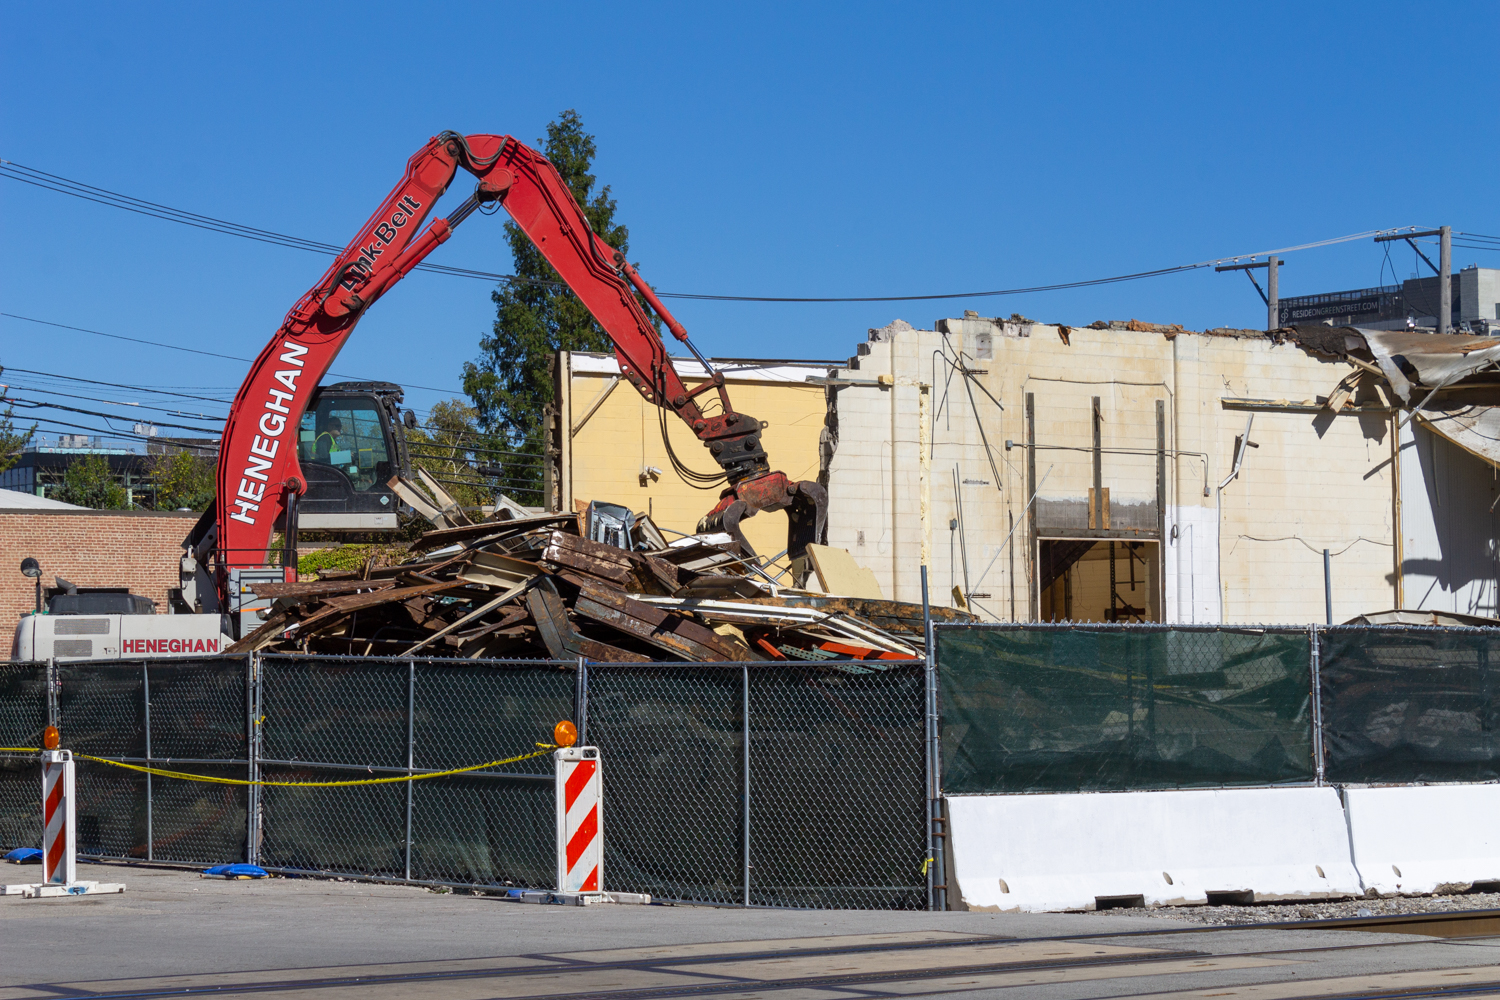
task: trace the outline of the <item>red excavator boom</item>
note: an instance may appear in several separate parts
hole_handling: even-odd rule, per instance
[[[443,132],[409,159],[404,177],[315,286],[303,296],[256,359],[231,408],[222,439],[217,480],[217,579],[223,596],[229,568],[266,566],[272,533],[306,483],[298,458],[298,431],[310,398],[366,309],[425,258],[483,203],[500,203],[589,310],[613,342],[623,375],[647,400],[680,416],[707,446],[729,484],[699,530],[727,530],[750,552],[738,522],[760,510],[788,509],[789,551],[800,583],[805,574],[805,547],[821,538],[826,515],[826,492],[817,483],[792,481],[770,468],[760,442],[763,423],[733,409],[722,378],[691,344],[684,329],[625,258],[595,234],[563,179],[544,156],[511,137]],[[637,298],[637,293],[705,366],[709,379],[688,390],[670,362],[665,345]],[[461,167],[479,179],[474,193],[447,217],[420,228]],[[705,413],[698,398],[711,390],[718,395],[718,412]]]

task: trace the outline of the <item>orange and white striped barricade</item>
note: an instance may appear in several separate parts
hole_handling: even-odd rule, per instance
[[[76,874],[76,852],[75,763],[71,752],[66,750],[45,750],[41,752],[42,774],[42,816],[43,820],[42,879],[41,883],[0,886],[0,895],[18,895],[31,898],[92,895],[124,892],[124,884],[77,880]]]
[[[603,815],[601,762],[597,747],[567,747],[554,752],[557,820],[557,892],[562,893],[594,893],[602,891],[603,867]]]
[[[552,893],[520,892],[515,895],[526,902],[551,902],[584,905],[601,902],[650,903],[650,894],[608,892],[604,890],[604,820],[602,786],[602,762],[598,747],[573,747],[560,748],[554,753],[556,804],[557,889]]]

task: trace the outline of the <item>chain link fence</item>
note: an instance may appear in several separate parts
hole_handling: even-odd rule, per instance
[[[267,656],[0,666],[0,746],[38,746],[43,725],[59,724],[67,748],[111,760],[249,781],[338,782],[439,772],[528,753],[550,739],[555,721],[572,718],[586,741],[601,748],[605,801],[605,886],[671,900],[737,905],[922,909],[927,907],[924,664],[893,664],[881,671],[854,664],[603,664],[399,659]],[[490,769],[391,784],[300,787],[203,784],[79,761],[78,834],[81,855],[201,864],[246,860],[273,870],[459,886],[551,888],[556,877],[553,761],[544,755]],[[0,754],[0,845],[32,846],[41,841],[35,756]]]
[[[245,780],[338,782],[439,772],[519,755],[550,739],[554,722],[571,718],[603,757],[606,887],[665,899],[726,905],[922,909],[943,900],[942,818],[929,819],[938,779],[949,794],[1100,791],[1334,782],[1344,784],[1500,780],[1500,630],[1409,626],[1283,627],[1094,625],[935,625],[936,687],[923,663],[606,664],[277,656],[0,665],[0,747],[37,747],[43,726],[57,723],[70,750],[112,760]],[[304,788],[208,784],[79,763],[79,852],[87,856],[198,864],[247,860],[275,870],[454,886],[551,887],[555,878],[555,809],[551,759],[546,755],[474,772],[388,784]],[[40,843],[39,783],[34,755],[0,749],[0,848]]]
[[[952,794],[1109,791],[1311,783],[1366,784],[1500,780],[1500,679],[1492,663],[1500,661],[1500,629],[1421,626],[1243,627],[1081,624],[937,625],[934,629],[941,701],[942,789]]]
[[[1318,630],[1324,739],[1328,780],[1339,783],[1483,782],[1500,780],[1500,640],[1495,629],[1417,627],[1332,627]]]

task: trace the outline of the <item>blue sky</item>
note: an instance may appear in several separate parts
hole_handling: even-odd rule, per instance
[[[108,4],[45,4],[0,3],[0,158],[130,195],[279,232],[343,245],[400,176],[406,158],[437,131],[506,132],[533,143],[559,110],[576,107],[600,146],[596,174],[612,188],[644,276],[662,291],[785,296],[899,295],[1016,287],[1100,277],[1288,246],[1379,228],[1419,224],[1497,235],[1497,75],[1486,53],[1500,26],[1496,4],[753,4]],[[173,225],[0,179],[0,311],[245,358],[256,354],[328,258]],[[847,358],[867,329],[900,317],[920,326],[967,309],[1076,324],[1133,317],[1194,327],[1263,325],[1264,309],[1245,278],[1209,270],[1087,289],[966,301],[800,305],[670,302],[706,354],[740,357]],[[459,372],[493,317],[489,283],[418,272],[373,308],[334,367],[341,374],[403,382],[419,410],[459,390]],[[191,386],[221,398],[238,386],[246,365],[0,318],[0,365],[138,386]],[[1289,255],[1283,295],[1379,284],[1385,251],[1364,241]],[[431,260],[501,273],[511,268],[499,221],[474,217]],[[1457,249],[1454,265],[1500,266],[1495,253]],[[1405,248],[1390,257],[1399,279],[1415,270]],[[9,373],[35,399],[45,379]],[[99,391],[112,399],[149,400],[148,395]]]

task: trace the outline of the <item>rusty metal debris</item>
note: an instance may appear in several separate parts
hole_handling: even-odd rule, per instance
[[[271,601],[262,625],[228,651],[276,650],[326,654],[482,658],[585,659],[610,662],[726,662],[772,660],[819,661],[849,672],[866,672],[886,661],[908,661],[924,655],[921,606],[810,593],[782,586],[757,558],[742,554],[736,541],[724,533],[685,535],[670,542],[650,518],[610,504],[590,504],[578,513],[537,513],[503,502],[489,519],[476,522],[439,489],[435,504],[411,483],[401,483],[436,527],[412,544],[406,563],[361,571],[323,570],[318,580],[254,585],[256,597]],[[934,608],[939,618],[970,620],[970,614]]]

